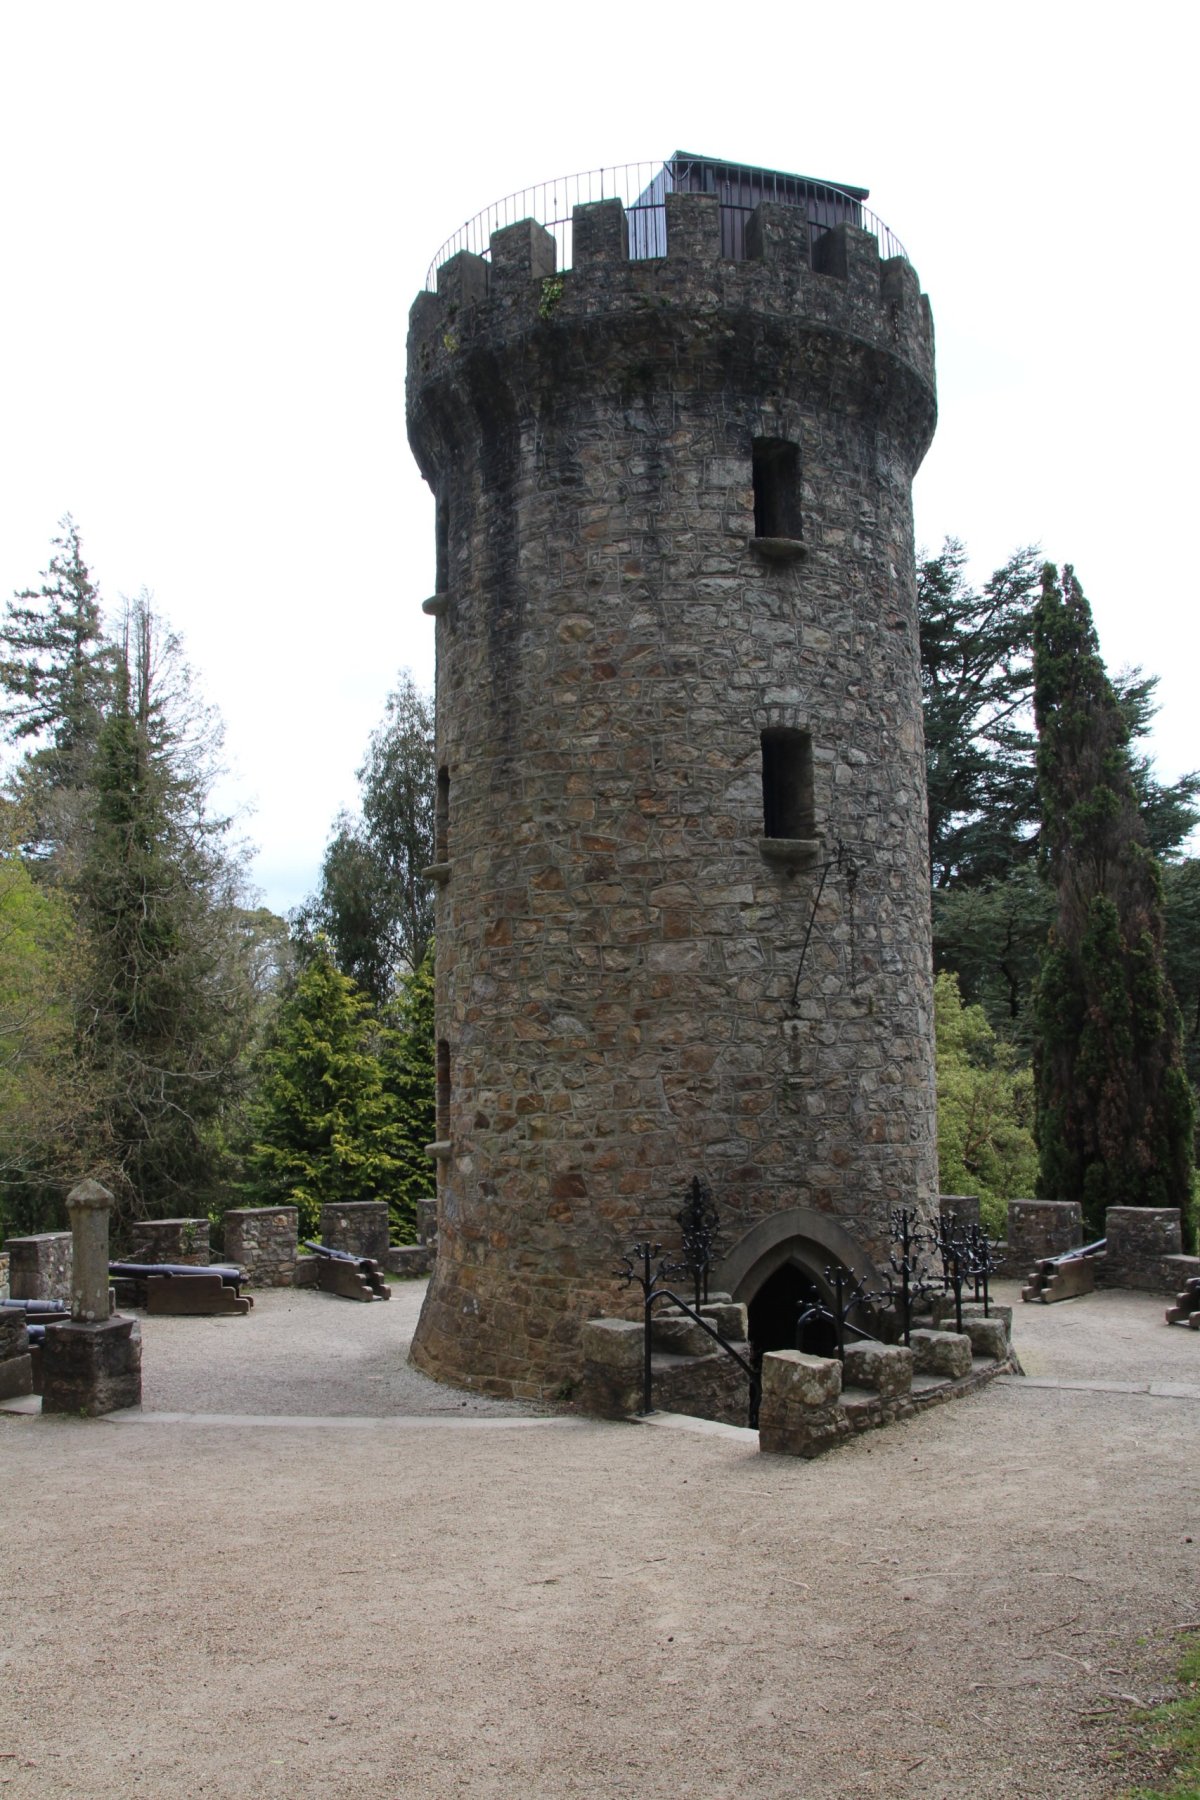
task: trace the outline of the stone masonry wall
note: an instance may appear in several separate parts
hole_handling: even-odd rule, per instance
[[[70,1232],[55,1232],[8,1239],[6,1245],[10,1261],[10,1296],[15,1299],[50,1299],[71,1302],[72,1236]]]
[[[131,1246],[130,1260],[156,1263],[165,1262],[196,1266],[210,1264],[210,1221],[205,1217],[138,1221],[131,1228]]]
[[[814,274],[798,208],[761,207],[749,263],[719,261],[716,203],[705,196],[670,196],[665,259],[626,262],[618,202],[576,210],[573,269],[552,281],[553,241],[529,221],[493,236],[491,265],[459,255],[413,308],[409,350],[409,435],[442,520],[437,623],[437,757],[449,780],[438,887],[437,1032],[448,1048],[449,1076],[439,1131],[439,1257],[413,1350],[428,1371],[503,1394],[544,1393],[577,1369],[581,1321],[620,1308],[613,1261],[639,1233],[666,1235],[694,1172],[710,1180],[729,1244],[789,1206],[829,1213],[878,1259],[893,1205],[937,1206],[928,882],[910,488],[934,426],[929,308],[907,262],[881,262],[874,237],[843,227]],[[780,728],[810,735],[814,818],[803,843],[765,839],[762,733]],[[752,467],[755,439],[798,446],[800,521],[789,540],[756,540]]]
[[[386,1202],[323,1203],[321,1210],[321,1241],[330,1248],[345,1251],[384,1263],[387,1258],[389,1243],[389,1214]]]
[[[294,1284],[297,1255],[298,1209],[285,1205],[279,1208],[237,1209],[224,1214],[226,1258],[244,1269],[249,1284],[264,1287],[290,1286]]]

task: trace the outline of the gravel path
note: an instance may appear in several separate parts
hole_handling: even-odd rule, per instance
[[[1166,1685],[1178,1626],[1198,1617],[1200,1335],[1165,1328],[1161,1299],[1122,1294],[1017,1310],[1018,1347],[1030,1379],[1007,1381],[809,1464],[759,1455],[749,1435],[562,1419],[459,1395],[408,1371],[401,1355],[420,1291],[397,1288],[390,1306],[358,1306],[308,1294],[264,1295],[249,1320],[145,1320],[145,1411],[97,1422],[0,1415],[0,1511],[10,1595],[0,1628],[0,1787],[13,1795],[413,1799],[703,1796],[705,1800],[916,1800],[979,1792],[1025,1800],[1092,1800],[1119,1790],[1112,1724]]]

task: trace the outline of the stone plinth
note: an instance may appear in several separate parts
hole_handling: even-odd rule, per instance
[[[70,1413],[91,1416],[141,1404],[141,1335],[138,1321],[118,1316],[93,1324],[71,1320],[46,1330],[42,1359],[43,1385],[42,1409],[44,1413]]]
[[[1026,1273],[1040,1259],[1057,1256],[1082,1244],[1082,1213],[1079,1203],[1038,1200],[1011,1200],[1008,1205],[1007,1266],[1018,1266]]]
[[[1104,1285],[1114,1285],[1154,1292],[1169,1291],[1172,1284],[1162,1259],[1182,1254],[1181,1217],[1179,1209],[1143,1207],[1108,1207],[1105,1218],[1106,1248],[1102,1265],[1097,1272]]]
[[[2,1250],[0,1254],[0,1301],[10,1298],[10,1262],[8,1250]]]
[[[15,1299],[52,1299],[69,1303],[71,1296],[72,1270],[72,1237],[70,1232],[55,1232],[8,1239],[6,1245],[10,1260],[10,1279],[11,1297]]]
[[[619,1319],[597,1319],[584,1322],[580,1335],[583,1370],[579,1399],[583,1410],[600,1417],[625,1418],[638,1411],[642,1401],[644,1330],[641,1322]]]
[[[205,1267],[211,1262],[210,1245],[210,1220],[205,1217],[138,1221],[131,1229],[131,1260],[136,1262],[171,1263]]]
[[[320,1237],[325,1246],[386,1263],[389,1247],[389,1211],[385,1202],[348,1202],[322,1204],[320,1220]]]
[[[297,1257],[298,1208],[291,1206],[275,1208],[237,1209],[227,1212],[224,1217],[226,1258],[244,1270],[248,1285],[266,1287],[285,1287],[294,1285]]]

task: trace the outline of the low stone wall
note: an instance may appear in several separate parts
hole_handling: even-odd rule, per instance
[[[844,1363],[795,1351],[769,1352],[763,1359],[759,1438],[761,1451],[810,1459],[865,1430],[874,1429],[979,1389],[1000,1373],[1013,1370],[1002,1323],[979,1320],[961,1334],[932,1330],[912,1331],[912,1346],[863,1343],[848,1348]]]
[[[267,1287],[294,1286],[297,1257],[298,1208],[291,1206],[275,1208],[236,1209],[224,1214],[226,1259],[244,1269],[248,1285]]]
[[[211,1263],[210,1238],[210,1220],[205,1217],[138,1221],[131,1228],[131,1249],[129,1261],[154,1263],[173,1263],[194,1266],[205,1266]]]
[[[320,1220],[320,1239],[327,1247],[374,1259],[382,1265],[386,1262],[389,1249],[389,1211],[385,1202],[323,1203]]]
[[[1182,1258],[1181,1216],[1178,1208],[1109,1207],[1105,1216],[1106,1249],[1097,1261],[1096,1276],[1101,1285],[1122,1287],[1154,1292],[1170,1291],[1176,1284],[1163,1265],[1166,1258]]]
[[[73,1265],[71,1232],[56,1232],[7,1239],[6,1247],[10,1260],[10,1296],[15,1299],[52,1299],[70,1303]]]

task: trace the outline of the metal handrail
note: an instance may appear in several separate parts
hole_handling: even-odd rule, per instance
[[[810,248],[836,224],[846,220],[872,233],[879,241],[881,258],[909,258],[902,243],[882,220],[862,204],[861,193],[805,178],[700,158],[680,157],[654,162],[637,162],[576,173],[520,189],[491,204],[457,229],[439,248],[427,272],[425,286],[433,291],[439,266],[462,250],[488,258],[491,232],[532,217],[556,239],[558,271],[571,268],[573,206],[613,198],[623,201],[629,222],[630,260],[641,260],[665,254],[665,194],[670,191],[714,192],[721,202],[723,253],[742,260],[744,225],[759,199],[777,199],[794,206],[804,199],[810,226]],[[702,187],[688,185],[696,180],[707,183]]]

